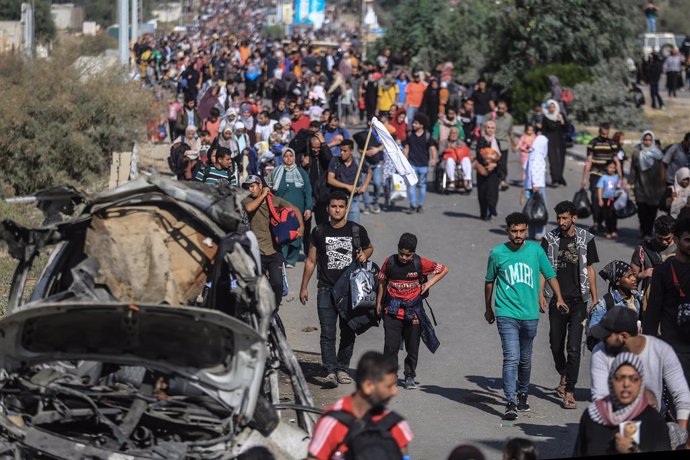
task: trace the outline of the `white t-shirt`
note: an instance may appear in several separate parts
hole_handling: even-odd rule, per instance
[[[644,366],[644,381],[645,387],[652,391],[657,399],[658,407],[663,406],[662,395],[664,382],[665,382],[673,399],[678,419],[687,419],[690,415],[690,391],[680,363],[676,354],[672,347],[660,339],[646,335],[642,336],[647,340],[643,351],[638,355]],[[591,393],[593,402],[609,395],[609,389],[608,380],[611,366],[616,357],[607,354],[603,342],[593,348],[591,363]]]

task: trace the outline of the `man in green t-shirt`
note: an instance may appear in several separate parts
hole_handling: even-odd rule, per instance
[[[540,273],[546,279],[553,291],[557,302],[557,307],[567,313],[567,306],[562,297],[556,275],[544,251],[538,243],[525,241],[528,224],[527,217],[522,213],[512,213],[506,217],[509,242],[495,247],[490,251],[485,282],[485,299],[486,305],[485,318],[490,324],[497,322],[503,350],[503,387],[507,402],[504,419],[513,420],[517,418],[517,411],[530,411],[527,396],[530,381],[532,345],[537,332],[538,321],[541,309],[539,301]],[[492,307],[492,296],[495,304],[495,314]]]

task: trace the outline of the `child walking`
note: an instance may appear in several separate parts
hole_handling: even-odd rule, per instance
[[[606,166],[606,174],[601,177],[597,184],[597,189],[599,206],[602,208],[606,227],[606,239],[615,239],[618,237],[617,230],[617,215],[613,204],[616,197],[616,193],[619,187],[620,178],[616,172],[616,163],[611,159]]]

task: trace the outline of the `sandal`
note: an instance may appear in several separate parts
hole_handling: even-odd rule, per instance
[[[573,392],[566,392],[564,397],[563,400],[563,408],[566,409],[576,409],[577,407]]]
[[[559,384],[556,390],[559,397],[561,398],[565,398],[565,384],[566,386],[565,376],[563,375],[560,380]]]
[[[350,384],[353,382],[352,378],[348,375],[346,371],[342,370],[338,370],[336,374],[338,383],[341,384]]]

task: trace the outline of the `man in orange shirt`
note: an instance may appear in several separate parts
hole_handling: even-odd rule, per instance
[[[425,89],[426,89],[426,84],[422,82],[419,73],[418,73],[413,76],[413,81],[409,83],[406,88],[406,108],[408,125],[411,125],[415,115],[419,109],[421,105]]]

